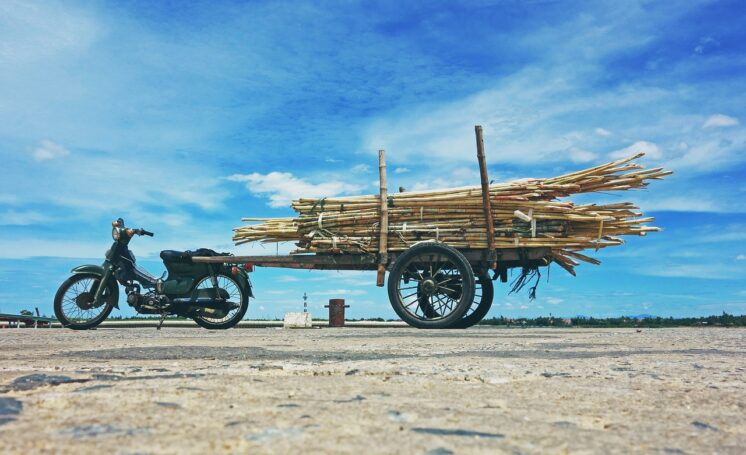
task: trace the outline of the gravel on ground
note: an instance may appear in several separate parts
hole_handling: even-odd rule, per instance
[[[481,327],[465,330],[427,331],[404,328],[244,329],[209,331],[202,329],[104,329],[82,332],[60,329],[0,329],[0,453],[300,453],[394,453],[442,455],[454,453],[660,453],[664,454],[743,453],[746,446],[746,329],[706,328],[656,329],[514,329]]]

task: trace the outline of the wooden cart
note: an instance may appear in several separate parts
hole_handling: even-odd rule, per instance
[[[489,250],[457,250],[445,244],[433,241],[423,241],[402,252],[388,253],[384,268],[389,274],[387,287],[390,303],[400,318],[412,326],[420,328],[466,328],[479,322],[489,312],[493,299],[493,280],[507,281],[509,268],[520,268],[526,270],[546,266],[550,263],[550,250],[546,248],[516,249],[498,249],[493,256]],[[378,270],[380,263],[380,254],[300,254],[294,255],[260,256],[228,256],[192,257],[193,262],[236,264],[250,264],[256,267],[265,267],[319,270]]]
[[[329,270],[377,270],[377,286],[383,286],[385,273],[389,271],[388,294],[391,305],[402,320],[417,328],[464,328],[478,323],[489,311],[493,298],[493,280],[507,281],[509,268],[521,268],[523,278],[531,271],[551,263],[551,250],[547,248],[495,248],[495,236],[489,194],[489,185],[481,126],[475,126],[478,157],[488,248],[484,249],[456,249],[436,240],[421,241],[400,252],[387,252],[388,238],[387,180],[384,150],[379,151],[380,205],[380,236],[378,253],[317,253],[280,256],[231,256],[193,257],[194,262],[246,264],[263,267]]]

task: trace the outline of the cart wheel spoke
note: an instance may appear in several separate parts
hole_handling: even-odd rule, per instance
[[[450,247],[434,243],[416,245],[399,256],[389,276],[389,296],[394,308],[403,320],[418,327],[447,327],[454,322],[458,321],[471,306],[474,295],[474,280],[470,265],[460,253]],[[416,281],[418,285],[409,284],[410,281]]]

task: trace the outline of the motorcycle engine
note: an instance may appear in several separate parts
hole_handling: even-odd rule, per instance
[[[170,303],[168,298],[163,295],[159,295],[153,292],[151,292],[144,294],[140,294],[136,292],[128,293],[127,300],[128,304],[134,308],[140,313],[147,314],[159,314],[168,309]]]

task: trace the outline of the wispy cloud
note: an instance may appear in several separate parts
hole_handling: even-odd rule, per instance
[[[628,146],[610,153],[609,157],[613,159],[619,159],[640,153],[645,153],[649,158],[658,159],[662,158],[662,153],[659,147],[654,143],[646,141],[638,141]]]
[[[19,210],[10,209],[0,213],[0,225],[4,225],[9,226],[13,225],[18,226],[22,226],[36,224],[49,221],[50,217],[37,211]]]
[[[42,140],[40,145],[33,149],[32,154],[33,158],[37,161],[45,161],[63,157],[68,155],[71,153],[65,147],[48,140]]]
[[[287,172],[271,172],[267,174],[254,173],[248,174],[234,174],[226,179],[236,182],[245,182],[247,191],[255,194],[268,197],[268,205],[275,208],[288,206],[292,200],[301,197],[314,198],[329,197],[344,194],[354,194],[366,187],[362,185],[348,183],[341,181],[326,181],[316,184],[310,183]]]
[[[710,50],[720,45],[719,41],[715,39],[711,36],[704,36],[699,39],[697,45],[694,47],[693,52],[698,55],[701,55]]]
[[[724,280],[732,279],[743,276],[743,274],[746,270],[739,270],[720,263],[702,263],[700,264],[667,264],[664,266],[648,266],[640,269],[641,273],[649,276],[678,278],[707,279]]]
[[[663,194],[657,195],[652,192],[634,198],[642,209],[648,212],[664,211],[683,212],[712,212],[716,213],[733,211],[734,207],[717,198],[694,194],[695,195],[684,195],[680,196]]]
[[[568,151],[568,156],[571,161],[577,163],[584,163],[592,161],[598,158],[598,154],[590,151],[581,149],[576,147],[571,147]]]
[[[735,126],[739,125],[738,119],[722,114],[714,114],[707,118],[704,122],[702,126],[704,128],[718,128]]]
[[[366,164],[358,164],[349,169],[354,173],[369,173],[371,169],[370,165]]]
[[[30,284],[4,281],[8,276],[34,276],[26,271],[56,262],[62,276],[76,260],[8,259],[48,255],[99,259],[109,243],[108,222],[118,216],[157,232],[157,237],[132,244],[139,258],[157,257],[159,249],[207,247],[243,254],[287,254],[294,244],[232,246],[229,235],[241,216],[272,216],[293,197],[374,191],[376,149],[387,148],[392,189],[478,185],[473,124],[484,126],[491,180],[556,175],[607,160],[610,154],[645,142],[656,147],[643,161],[672,168],[676,174],[646,191],[589,196],[591,201],[628,199],[656,212],[664,232],[598,254],[605,263],[591,272],[615,277],[594,298],[583,298],[600,282],[591,275],[571,280],[554,273],[546,291],[570,314],[612,314],[646,307],[692,313],[705,300],[727,303],[744,275],[743,260],[734,260],[744,249],[746,110],[740,94],[745,92],[743,26],[726,6],[714,8],[709,0],[683,2],[463,2],[380,2],[373,8],[354,1],[334,4],[303,2],[182,2],[178,7],[160,2],[28,2],[0,1],[0,158],[5,166],[0,186],[0,262],[2,287],[23,294]],[[324,293],[331,281],[340,284],[333,292],[366,290],[370,295],[349,310],[393,316],[383,290],[370,286],[371,274],[305,273],[264,269],[256,292],[269,291],[261,316],[281,316],[286,309],[298,309],[303,291]],[[46,279],[14,300],[47,306],[57,284]],[[551,304],[529,305],[523,296],[510,296],[500,308],[514,315],[536,314]],[[642,264],[668,273],[668,279],[636,273]],[[729,276],[710,287],[700,273]],[[635,297],[617,293],[635,281]],[[272,285],[274,273],[297,278]],[[243,175],[240,185],[223,178],[231,174]],[[252,180],[259,192],[243,190]],[[700,262],[702,270],[681,267]]]
[[[594,132],[598,135],[602,137],[607,137],[612,136],[613,133],[608,130],[599,127],[594,130]]]

